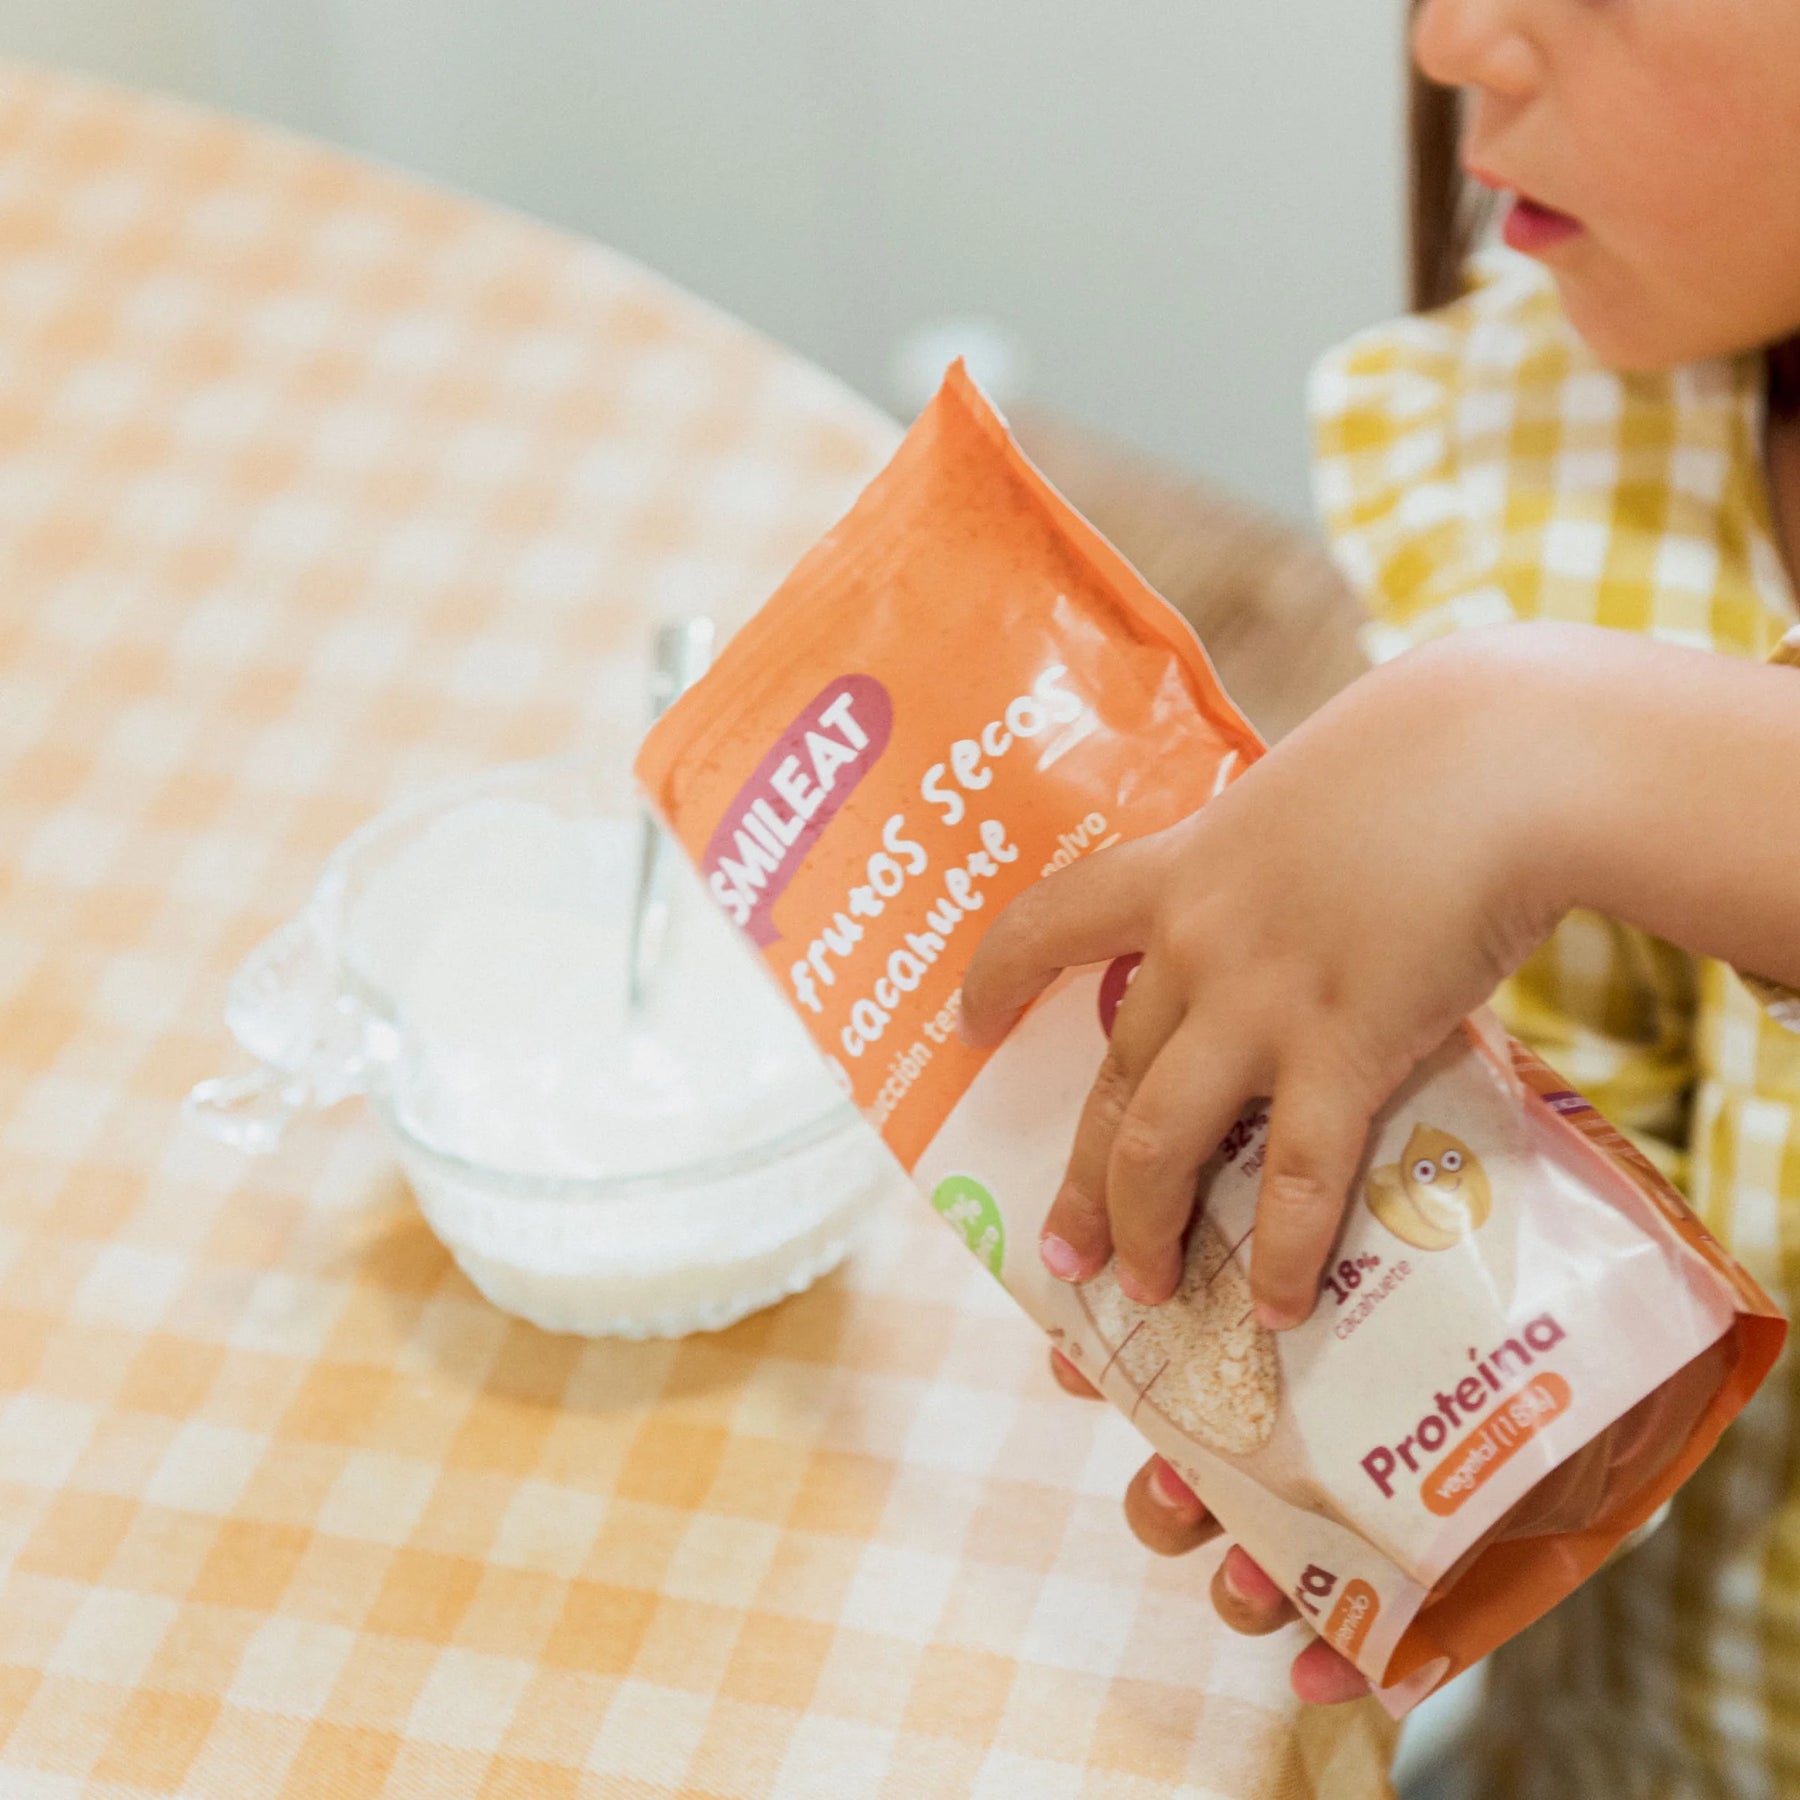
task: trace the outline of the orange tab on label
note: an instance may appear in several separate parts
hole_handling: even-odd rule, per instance
[[[1351,1579],[1331,1612],[1322,1634],[1325,1640],[1349,1660],[1355,1660],[1379,1612],[1378,1596],[1370,1584],[1360,1579]]]
[[[1523,1446],[1569,1409],[1572,1394],[1565,1380],[1553,1371],[1538,1374],[1450,1452],[1425,1479],[1421,1493],[1427,1510],[1440,1517],[1450,1517]]]

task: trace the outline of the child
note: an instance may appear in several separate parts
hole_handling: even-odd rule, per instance
[[[1027,894],[990,932],[965,985],[965,1031],[990,1042],[1059,968],[1144,950],[1041,1244],[1052,1273],[1079,1282],[1116,1256],[1121,1286],[1148,1303],[1172,1293],[1197,1167],[1248,1096],[1274,1095],[1251,1282],[1262,1318],[1278,1329],[1308,1314],[1372,1115],[1421,1054],[1494,990],[1505,1020],[1687,1184],[1708,1224],[1778,1297],[1800,1243],[1800,1047],[1735,970],[1800,985],[1800,672],[1764,665],[1793,623],[1800,534],[1800,410],[1786,341],[1800,331],[1800,7],[1791,0],[1421,0],[1413,22],[1423,95],[1415,116],[1415,281],[1422,306],[1454,298],[1461,280],[1452,88],[1464,91],[1463,167],[1511,198],[1500,252],[1476,260],[1473,290],[1443,310],[1363,337],[1327,361],[1314,383],[1321,502],[1341,559],[1367,594],[1382,662],[1183,827],[1083,862]],[[1789,1360],[1675,1504],[1668,1524],[1493,1659],[1482,1767],[1489,1794],[1550,1799],[1800,1795],[1800,1443]],[[1213,1527],[1171,1470],[1153,1461],[1128,1498],[1134,1524],[1161,1549],[1191,1547]],[[1215,1592],[1233,1623],[1266,1630],[1288,1615],[1268,1579],[1234,1549]],[[1294,1666],[1302,1698],[1348,1699],[1361,1682],[1317,1643]]]

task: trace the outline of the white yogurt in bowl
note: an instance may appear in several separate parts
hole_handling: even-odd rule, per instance
[[[516,766],[437,790],[382,815],[332,857],[307,913],[252,955],[234,984],[229,1022],[263,1068],[252,1078],[203,1084],[194,1104],[216,1131],[252,1148],[268,1147],[293,1108],[365,1091],[388,1131],[426,1217],[476,1285],[496,1303],[550,1329],[638,1337],[716,1328],[803,1287],[839,1260],[894,1168],[761,970],[680,864],[672,870],[670,918],[662,958],[638,1008],[627,1003],[630,910],[642,839],[623,785],[571,761]]]

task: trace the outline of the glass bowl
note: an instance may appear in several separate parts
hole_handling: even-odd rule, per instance
[[[334,851],[305,910],[251,953],[232,981],[226,1020],[256,1068],[197,1086],[189,1110],[215,1135],[249,1152],[272,1152],[295,1115],[361,1094],[380,1121],[430,1226],[489,1300],[547,1329],[592,1335],[667,1336],[722,1327],[805,1287],[839,1261],[897,1172],[880,1140],[840,1091],[753,955],[709,905],[688,868],[671,852],[666,947],[640,1010],[627,1014],[623,952],[643,832],[625,773],[569,759],[509,766],[435,788],[383,812]]]

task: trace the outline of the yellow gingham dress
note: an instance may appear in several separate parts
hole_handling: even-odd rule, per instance
[[[1476,259],[1476,288],[1455,306],[1366,333],[1322,362],[1311,384],[1319,504],[1340,561],[1371,607],[1368,647],[1378,659],[1467,626],[1530,618],[1597,624],[1741,657],[1796,659],[1795,600],[1773,532],[1762,459],[1763,393],[1760,359],[1707,363],[1664,375],[1620,376],[1595,360],[1566,320],[1548,276],[1527,259],[1496,250]],[[1800,1366],[1790,1354],[1674,1506],[1666,1526],[1491,1660],[1479,1760],[1483,1800],[1705,1800],[1800,1795]],[[1800,1267],[1800,1039],[1774,1019],[1737,975],[1607,919],[1573,914],[1496,998],[1507,1022],[1687,1187],[1705,1221],[1785,1307]]]

